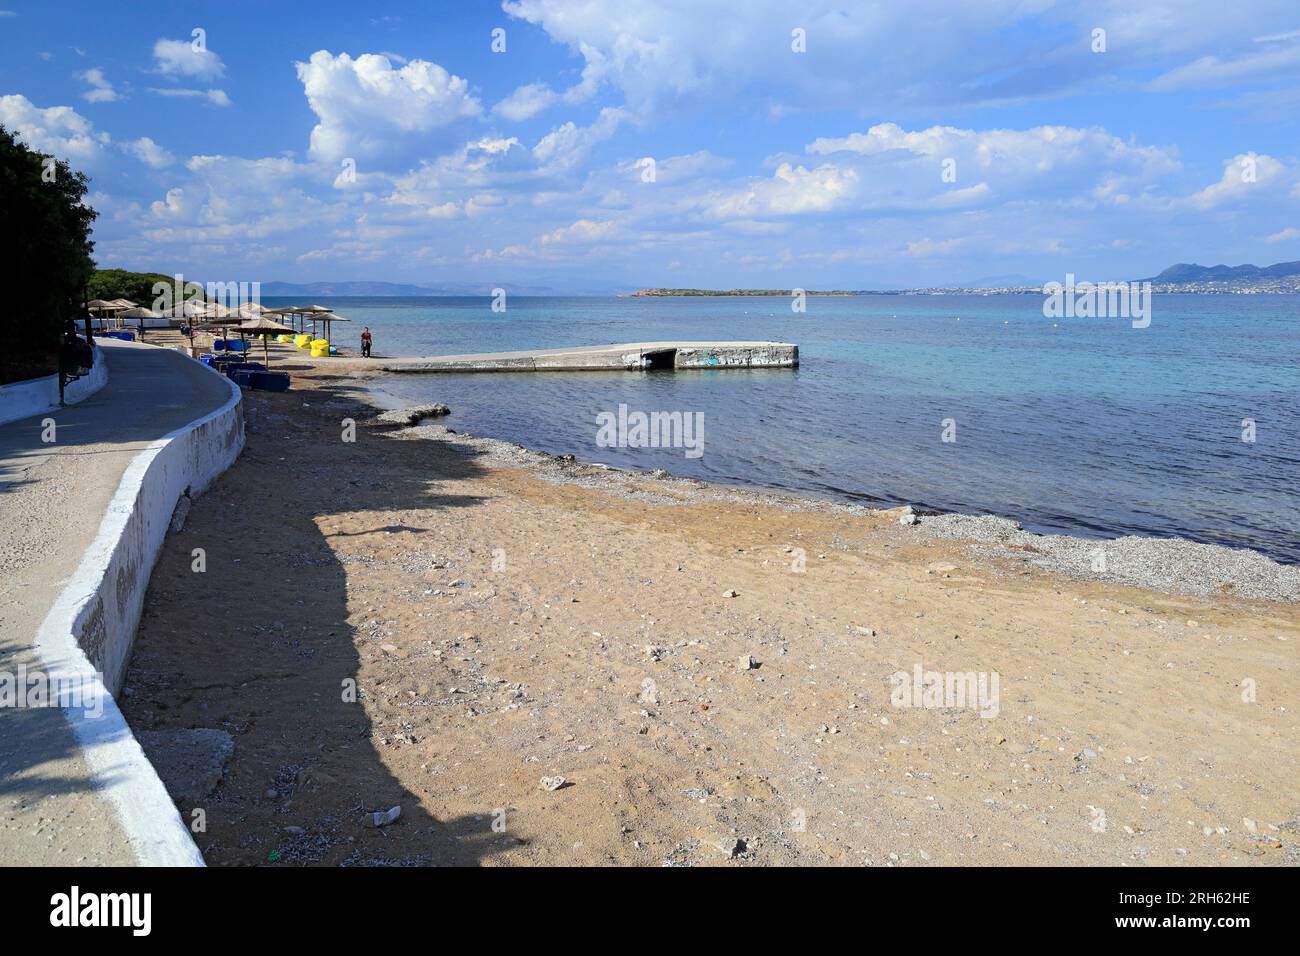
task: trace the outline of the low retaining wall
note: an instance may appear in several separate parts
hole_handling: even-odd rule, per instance
[[[136,632],[149,579],[180,496],[198,494],[235,461],[244,445],[242,397],[239,388],[223,376],[232,395],[219,409],[155,441],[137,455],[125,471],[96,536],[41,627],[37,643],[46,671],[101,689],[103,712],[96,717],[74,708],[64,709],[94,774],[96,786],[113,803],[141,865],[203,865],[202,858],[166,790],[135,739],[110,694],[119,691]],[[177,355],[176,361],[193,361]]]
[[[55,374],[31,380],[0,386],[0,424],[6,423],[52,411],[59,407],[59,376]],[[79,402],[102,388],[108,381],[107,367],[102,350],[93,345],[95,360],[89,374],[66,385],[64,398],[66,405]]]

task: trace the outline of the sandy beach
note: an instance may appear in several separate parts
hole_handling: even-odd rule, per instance
[[[1297,794],[1300,606],[1286,598],[1296,571],[1231,551],[1165,593],[1098,579],[1066,547],[985,522],[979,542],[941,516],[901,525],[899,510],[879,511],[603,468],[450,432],[430,421],[411,428],[381,417],[354,364],[289,360],[297,371],[289,394],[246,393],[247,451],[191,509],[183,531],[169,537],[153,574],[122,702],[135,733],[210,728],[231,734],[234,753],[208,796],[180,798],[183,819],[206,818],[195,838],[209,864],[627,864],[646,865],[1297,864]],[[996,678],[996,706],[903,694],[896,674]],[[371,813],[401,806],[399,820],[367,827]],[[1263,597],[1248,597],[1262,567],[1273,569]],[[194,572],[194,549],[203,548],[206,570]]]

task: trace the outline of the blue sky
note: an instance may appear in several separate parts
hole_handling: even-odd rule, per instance
[[[226,281],[372,280],[541,287],[593,293],[652,285],[877,288],[965,283],[989,277],[1121,279],[1149,275],[1176,261],[1269,263],[1300,258],[1300,6],[1289,2],[995,0],[897,3],[515,0],[502,3],[0,3],[0,124],[91,174],[99,264]],[[493,51],[493,30],[504,30],[504,52]]]

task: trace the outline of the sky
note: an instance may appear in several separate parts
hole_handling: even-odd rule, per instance
[[[186,2],[0,2],[0,125],[89,174],[99,266],[184,274],[200,281],[392,281],[438,288],[497,287],[597,293],[650,287],[861,289],[1147,277],[1176,262],[1265,264],[1300,259],[1300,6],[1293,0],[850,2],[746,0],[507,0],[503,3]]]

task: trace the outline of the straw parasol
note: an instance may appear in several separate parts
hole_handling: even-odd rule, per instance
[[[320,316],[320,319],[323,323],[325,328],[324,337],[332,343],[330,324],[333,322],[350,322],[351,320],[343,316],[336,313],[330,312],[329,314]]]
[[[163,313],[178,318],[201,318],[209,316],[212,312],[207,304],[196,300],[186,300]]]
[[[110,320],[116,319],[119,314],[127,308],[115,301],[98,299],[93,299],[84,303],[85,309],[91,313],[98,313],[104,321],[103,327],[108,329]]]
[[[263,340],[264,352],[264,359],[269,369],[269,352],[267,342],[268,335],[290,333],[294,330],[290,327],[263,316],[258,316],[253,318],[247,318],[238,326],[241,336],[246,333],[261,336]]]

